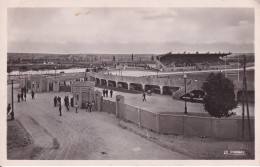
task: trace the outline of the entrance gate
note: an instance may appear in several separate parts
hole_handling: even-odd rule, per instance
[[[59,91],[71,92],[71,88],[70,84],[66,83],[66,81],[60,81],[59,84]]]
[[[50,82],[49,85],[49,91],[53,91],[53,82]]]

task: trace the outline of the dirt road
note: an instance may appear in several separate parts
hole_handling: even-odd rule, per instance
[[[72,107],[70,111],[66,111],[64,105],[62,105],[62,116],[59,116],[58,108],[53,106],[53,97],[58,94],[63,99],[66,93],[37,93],[34,101],[29,95],[26,101],[18,103],[16,97],[18,89],[15,89],[14,93],[15,105],[15,119],[19,120],[23,126],[32,137],[36,148],[41,148],[37,155],[33,156],[35,159],[48,160],[56,159],[57,160],[105,160],[109,159],[116,160],[136,160],[163,159],[167,160],[172,159],[191,159],[188,157],[177,153],[157,145],[137,135],[123,129],[117,126],[118,120],[113,115],[109,115],[105,113],[96,112],[88,113],[81,109],[77,114]],[[8,102],[10,102],[10,93],[8,93]],[[8,92],[10,92],[10,86],[8,86]]]

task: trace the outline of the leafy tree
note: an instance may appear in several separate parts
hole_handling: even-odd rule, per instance
[[[237,107],[237,102],[235,99],[235,94],[234,89],[235,87],[233,83],[230,79],[223,77],[225,76],[221,73],[216,73],[218,74],[210,73],[205,82],[203,83],[202,88],[206,93],[204,97],[204,107],[207,112],[212,116],[217,117],[219,118],[224,116],[229,117],[236,114],[235,113],[231,111]]]

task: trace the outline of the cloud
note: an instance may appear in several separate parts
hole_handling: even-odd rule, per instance
[[[23,50],[28,52],[32,49],[34,53],[38,50],[44,52],[62,52],[66,49],[75,52],[87,52],[91,49],[91,52],[107,51],[111,53],[116,52],[137,52],[152,51],[157,52],[171,50],[175,45],[186,50],[187,46],[193,48],[197,46],[198,50],[218,50],[220,47],[227,48],[223,45],[215,45],[218,43],[226,43],[234,53],[233,48],[240,49],[250,50],[254,40],[254,10],[250,8],[12,8],[8,10],[8,52],[14,52]],[[210,47],[214,45],[217,49]],[[245,43],[245,47],[241,46]]]

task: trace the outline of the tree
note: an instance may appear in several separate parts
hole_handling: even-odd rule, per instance
[[[152,54],[151,61],[154,61],[154,56]]]
[[[225,76],[221,73],[216,73],[218,74],[210,73],[205,82],[203,83],[202,88],[206,93],[204,97],[204,107],[207,112],[212,116],[217,117],[219,118],[224,116],[229,117],[236,114],[235,113],[231,111],[237,107],[237,102],[235,96],[234,87],[235,89],[234,83],[230,79],[223,77]]]

